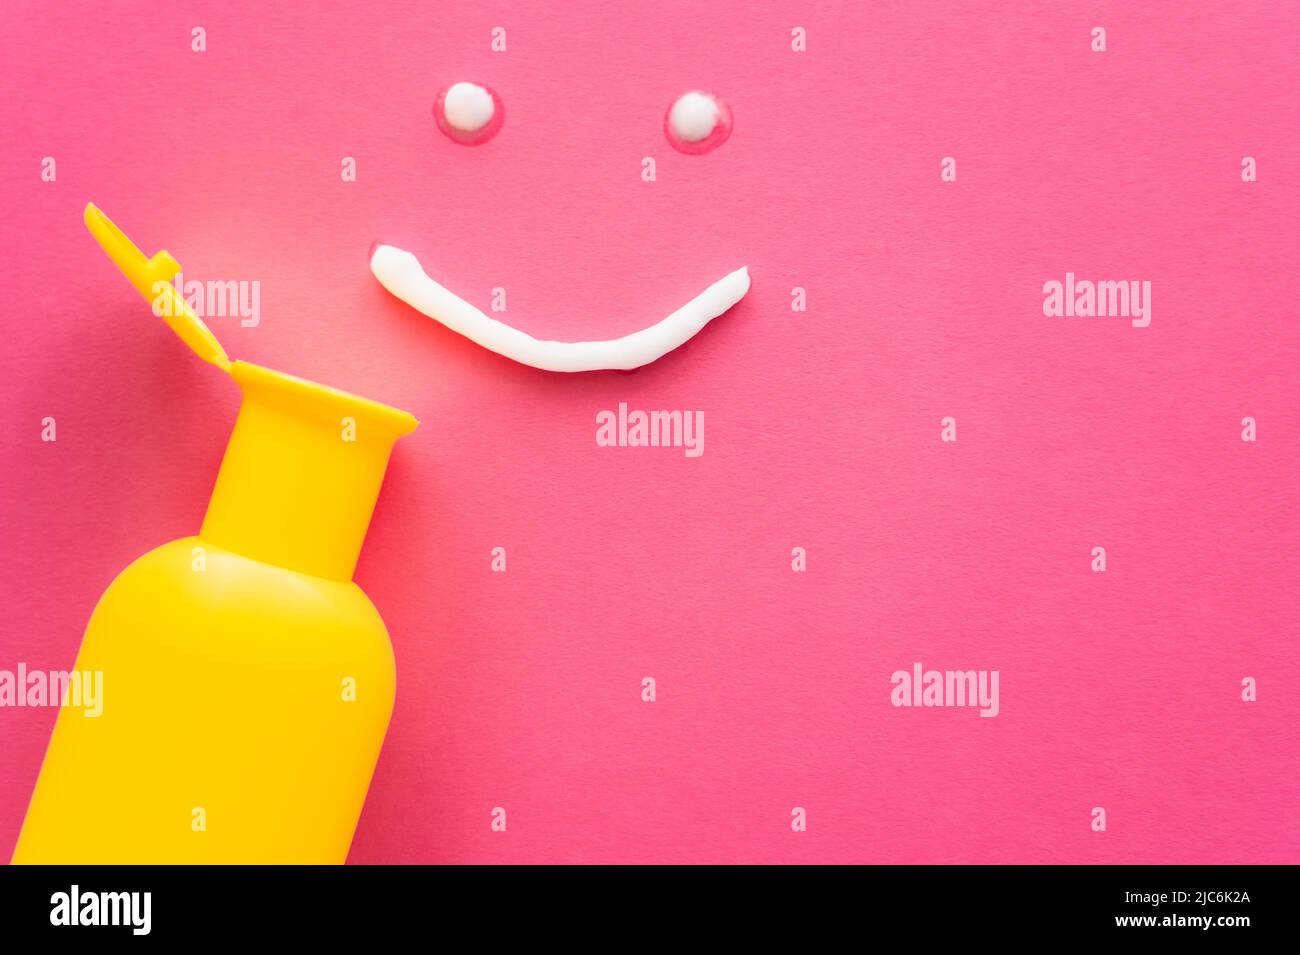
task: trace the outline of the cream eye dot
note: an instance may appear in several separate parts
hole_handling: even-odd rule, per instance
[[[670,112],[670,122],[673,133],[683,141],[694,143],[704,139],[716,128],[720,113],[718,105],[713,98],[699,92],[688,92],[679,98],[673,105]]]
[[[496,134],[503,122],[503,110],[498,96],[489,88],[475,83],[462,81],[451,85],[440,94],[434,108],[435,119],[442,132],[455,141],[468,145],[476,145],[485,142]]]
[[[449,88],[444,98],[444,114],[449,124],[460,131],[468,133],[477,132],[487,125],[496,110],[492,96],[485,88],[468,82],[458,82]]]
[[[714,149],[729,137],[731,130],[731,116],[729,108],[721,99],[708,92],[693,90],[680,95],[669,107],[664,123],[665,134],[671,145],[683,153],[700,154]]]

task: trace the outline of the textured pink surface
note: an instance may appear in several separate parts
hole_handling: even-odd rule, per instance
[[[401,405],[425,423],[398,447],[357,576],[388,620],[399,660],[398,705],[350,858],[354,861],[1300,862],[1297,666],[1297,251],[1299,243],[1296,4],[898,4],[890,6],[661,2],[634,10],[581,1],[543,11],[474,3],[335,6],[313,13],[245,2],[199,11],[186,5],[10,4],[1,27],[4,339],[0,667],[68,668],[98,593],[139,552],[197,529],[236,409],[237,391],[155,321],[81,228],[81,206],[93,199],[149,250],[167,247],[194,277],[261,281],[261,325],[211,321],[230,353]],[[480,351],[386,295],[364,264],[375,238],[413,250],[435,277],[486,309],[494,286],[508,289],[509,321],[545,338],[615,337],[659,318],[735,266],[752,267],[751,295],[679,352],[631,376],[541,374]],[[0,855],[9,856],[54,717],[53,710],[0,709]],[[890,706],[890,674],[913,664],[1001,671],[1001,715]],[[1154,321],[1044,318],[1042,284],[1065,275],[1152,281]],[[706,451],[597,448],[594,415],[618,405],[705,411]],[[465,77],[492,85],[508,110],[502,134],[475,150],[449,143],[429,117],[438,90]],[[716,90],[735,111],[735,135],[706,157],[678,155],[662,136],[664,108],[692,86]],[[791,572],[791,547],[808,548],[808,572]],[[958,181],[940,182],[941,157],[957,158]],[[1107,808],[1108,832],[1090,831],[1091,807]],[[957,418],[958,442],[940,442],[942,417]],[[39,441],[44,416],[57,417],[58,442]],[[1240,701],[1242,677],[1258,679],[1258,702]],[[808,312],[790,311],[792,287],[807,288]],[[40,181],[41,157],[56,157],[58,181]],[[494,546],[507,548],[508,572],[489,571]],[[808,52],[790,51],[793,26],[807,28]],[[1258,419],[1258,442],[1240,440],[1242,417]],[[1258,160],[1258,182],[1241,181],[1241,157]],[[190,52],[193,26],[207,29],[207,53]],[[1107,52],[1091,52],[1092,26],[1107,28]],[[342,157],[356,157],[358,181],[340,181]],[[642,677],[658,680],[657,702],[640,701]],[[489,50],[495,25],[507,28],[507,52]],[[790,830],[794,806],[808,809],[808,831]],[[507,809],[507,832],[490,831],[494,806]],[[657,159],[657,182],[641,181],[643,156]],[[1096,545],[1109,553],[1106,573],[1089,569]]]

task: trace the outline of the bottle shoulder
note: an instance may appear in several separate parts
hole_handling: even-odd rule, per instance
[[[117,576],[100,601],[101,607],[141,608],[159,616],[179,615],[261,630],[364,631],[389,639],[382,619],[367,595],[355,582],[333,580],[283,568],[237,554],[193,536],[167,542],[136,559]]]

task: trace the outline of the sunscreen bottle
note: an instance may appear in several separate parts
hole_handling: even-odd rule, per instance
[[[218,341],[170,283],[181,267],[166,251],[149,259],[94,205],[86,206],[85,223],[106,253],[198,356],[227,372],[242,388],[242,402],[200,532],[153,549],[123,570],[103,594],[88,623],[75,669],[102,673],[102,713],[62,706],[12,859],[16,863],[344,863],[391,714],[395,685],[394,655],[384,622],[352,576],[394,442],[419,424],[412,415],[383,404],[226,356]]]

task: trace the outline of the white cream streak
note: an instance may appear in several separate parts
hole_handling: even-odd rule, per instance
[[[566,342],[539,340],[491,317],[429,278],[414,255],[392,246],[378,245],[371,256],[371,272],[389,292],[424,314],[482,346],[515,361],[544,370],[562,372],[605,370],[630,370],[650,363],[689,340],[714,318],[731,308],[746,294],[751,284],[747,268],[740,268],[716,282],[686,304],[656,324],[617,339],[602,341]]]

